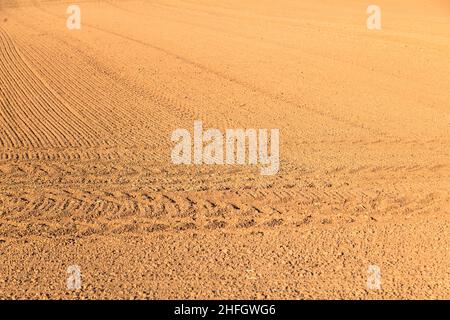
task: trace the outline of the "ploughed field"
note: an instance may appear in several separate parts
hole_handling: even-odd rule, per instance
[[[382,11],[382,30],[366,30],[366,4],[359,1],[233,0],[78,1],[81,11],[81,30],[66,29],[68,1],[0,0],[0,298],[291,298],[450,298],[450,4],[440,0],[376,1]],[[280,129],[280,167],[275,175],[261,175],[260,165],[174,165],[171,159],[171,133],[180,127],[192,132],[195,120],[203,121],[203,128],[269,128]],[[80,291],[66,288],[68,266],[80,266],[82,283]],[[373,264],[381,270],[381,290],[368,290],[368,269]]]

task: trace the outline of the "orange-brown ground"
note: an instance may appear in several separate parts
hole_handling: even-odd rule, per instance
[[[66,29],[68,1],[0,0],[0,298],[450,298],[450,4],[437,0],[376,0],[382,11],[382,31],[369,31],[366,27],[366,2],[354,0],[220,0],[80,1],[82,30]],[[172,166],[170,133],[177,128],[191,128],[196,119],[213,128],[279,128],[281,136],[281,170],[276,176],[261,176],[257,167],[227,166]],[[67,266],[81,266],[82,290],[71,291],[66,288]],[[382,275],[382,290],[367,290],[368,265],[379,265]]]

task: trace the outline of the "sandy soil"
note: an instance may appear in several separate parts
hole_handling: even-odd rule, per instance
[[[80,1],[82,30],[66,29],[68,1],[0,0],[0,298],[369,298],[450,298],[450,3],[437,0],[376,0],[382,11],[382,31],[368,31],[366,25],[368,2],[353,0],[221,0]],[[171,132],[177,128],[191,128],[196,118],[213,128],[280,128],[281,140],[281,169],[276,176],[261,176],[256,166],[174,166],[170,162]],[[73,291],[66,289],[67,269],[71,265],[81,266],[82,289]],[[367,290],[368,265],[381,267],[381,290]]]

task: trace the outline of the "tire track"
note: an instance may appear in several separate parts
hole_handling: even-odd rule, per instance
[[[88,224],[93,229],[103,226],[98,231],[90,231],[90,234],[141,232],[178,232],[216,230],[232,231],[239,229],[247,229],[252,232],[268,230],[281,227],[305,227],[309,225],[327,225],[331,223],[367,223],[405,216],[429,214],[435,214],[450,205],[450,195],[445,185],[426,192],[432,182],[421,187],[419,182],[415,190],[409,184],[401,185],[401,178],[390,188],[373,186],[369,189],[342,185],[326,187],[306,186],[312,183],[293,185],[278,181],[268,185],[252,183],[250,189],[232,189],[221,191],[213,187],[203,191],[160,191],[146,187],[142,182],[135,187],[125,184],[113,188],[109,177],[103,187],[93,180],[91,186],[86,180],[77,185],[60,185],[57,189],[49,186],[38,188],[23,187],[21,195],[9,188],[0,189],[0,225],[20,224],[33,229],[35,224],[51,222],[56,229],[49,236],[60,234],[68,235],[63,231],[67,223],[74,223],[77,231]],[[156,179],[161,185],[173,183],[167,177],[161,176]],[[196,184],[189,176],[184,176],[181,185]],[[1,166],[1,172],[8,172],[8,167]],[[23,167],[19,170],[25,173],[30,170]],[[71,172],[79,172],[74,167]],[[218,185],[224,184],[218,180]]]

